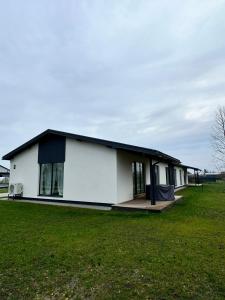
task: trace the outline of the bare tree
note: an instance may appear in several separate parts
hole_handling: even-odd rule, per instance
[[[214,156],[217,166],[220,170],[225,168],[225,106],[219,106],[217,109],[215,116],[215,122],[213,126],[212,133],[212,144],[214,151]]]

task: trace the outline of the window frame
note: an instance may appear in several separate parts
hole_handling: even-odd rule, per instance
[[[182,174],[182,170],[180,168],[179,172],[180,170],[180,185],[182,186],[183,185]]]
[[[178,186],[177,183],[177,169],[174,169],[174,186],[177,187]]]
[[[170,185],[170,180],[169,171],[169,167],[167,166],[165,167],[166,179],[166,185]]]
[[[159,165],[156,164],[154,169],[155,171],[155,183],[156,185],[160,185],[160,169]]]
[[[57,163],[39,163],[39,185],[38,196],[50,197],[63,198],[64,188],[64,179],[63,182],[63,191],[62,195],[57,195],[53,194],[53,168],[54,170],[53,165],[55,164],[59,164]],[[51,165],[51,190],[50,195],[42,194],[40,190],[41,188],[41,176],[42,166],[44,165],[47,164]],[[63,164],[63,180],[64,178],[64,163],[60,163]]]
[[[146,191],[146,177],[145,164],[142,162],[137,161],[133,161],[132,164],[133,185],[133,193],[134,197],[145,193]],[[139,184],[139,189],[138,187]]]

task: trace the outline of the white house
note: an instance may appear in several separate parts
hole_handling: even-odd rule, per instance
[[[48,129],[19,147],[4,156],[3,160],[10,160],[10,185],[20,183],[23,187],[22,198],[35,200],[80,203],[110,206],[130,200],[140,196],[145,197],[154,205],[156,200],[171,200],[174,196],[174,187],[176,188],[184,186],[188,184],[187,166],[182,165],[179,160],[159,151],[105,140],[57,131]]]

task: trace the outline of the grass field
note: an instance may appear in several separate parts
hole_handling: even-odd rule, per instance
[[[8,193],[8,188],[0,188],[0,193]]]
[[[150,214],[100,211],[13,202],[0,201],[0,299],[155,299],[225,299],[225,199],[224,186],[220,184],[212,184],[204,187],[204,192],[199,188],[189,188],[181,192],[185,197],[183,202],[177,203],[175,207],[162,214]]]

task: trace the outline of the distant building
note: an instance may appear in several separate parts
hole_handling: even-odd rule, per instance
[[[217,172],[219,173],[213,172],[215,173],[209,173],[199,174],[199,183],[208,182],[215,182],[219,180],[224,180],[224,173],[220,172],[222,173]],[[195,181],[195,177],[194,174],[188,174],[188,178],[190,183]]]
[[[9,177],[10,171],[9,169],[5,167],[0,165],[0,177]]]

